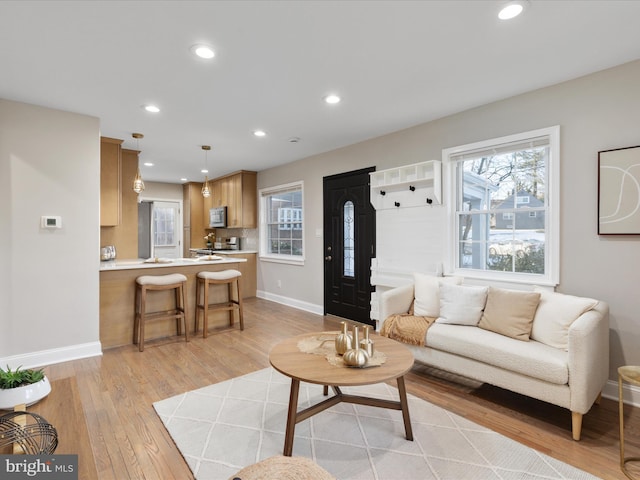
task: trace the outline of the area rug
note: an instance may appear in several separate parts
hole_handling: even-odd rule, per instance
[[[597,479],[592,475],[545,455],[416,397],[408,394],[414,441],[406,441],[401,411],[342,403],[298,424],[295,431],[293,455],[310,458],[340,480],[519,479]],[[289,396],[290,380],[270,367],[253,373],[179,395],[154,403],[154,407],[197,480],[227,479],[243,467],[272,456],[282,454]],[[346,393],[398,400],[398,390],[384,383],[369,386],[342,388]],[[298,410],[323,400],[322,386],[301,382]]]

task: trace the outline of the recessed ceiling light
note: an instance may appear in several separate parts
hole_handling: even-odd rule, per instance
[[[156,113],[160,112],[160,110],[157,106],[153,105],[143,105],[143,107],[147,112]]]
[[[331,104],[336,104],[340,102],[342,100],[341,99],[338,95],[334,94],[329,94],[331,95],[327,95],[324,99],[326,103]]]
[[[256,130],[253,132],[254,136],[259,137],[264,137],[266,136],[266,132],[262,130]]]
[[[180,181],[185,182],[189,180],[186,178],[181,178]]]
[[[154,166],[154,164],[150,162],[146,162],[142,165],[149,167]]]
[[[498,15],[499,19],[506,20],[514,18],[519,15],[524,11],[527,2],[523,0],[515,0],[510,2],[503,6]]]
[[[201,173],[206,173],[204,174],[208,173],[208,169],[203,169],[202,168]]]
[[[191,52],[200,58],[205,59],[210,59],[215,56],[215,52],[210,46],[202,44],[196,44],[191,47]]]

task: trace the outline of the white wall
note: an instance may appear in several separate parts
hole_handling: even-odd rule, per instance
[[[99,213],[100,163],[99,122],[97,118],[44,108],[0,99],[0,272],[0,365],[31,366],[46,364],[61,358],[67,359],[100,354],[99,333]],[[42,214],[62,216],[62,230],[44,230],[39,227]]]
[[[611,310],[611,335],[610,378],[615,380],[617,366],[625,364],[640,364],[638,316],[640,309],[640,297],[635,291],[640,283],[640,237],[602,237],[597,235],[597,151],[639,145],[638,114],[640,109],[640,60],[625,65],[456,114],[445,118],[344,148],[258,173],[258,189],[301,180],[305,181],[305,266],[296,266],[259,262],[258,291],[265,297],[285,295],[294,303],[299,302],[323,311],[323,255],[322,238],[315,235],[316,228],[322,228],[322,180],[324,176],[371,166],[382,169],[441,158],[442,149],[511,134],[557,125],[561,127],[561,247],[560,283],[557,291],[601,299],[609,302]],[[395,238],[402,250],[403,231],[394,236],[380,237],[380,242]],[[276,287],[279,279],[283,287]]]
[[[154,201],[152,200],[173,201],[180,202],[182,205],[183,199],[183,186],[180,184],[173,184],[157,182],[145,182],[145,190],[139,194],[139,201],[147,200]]]

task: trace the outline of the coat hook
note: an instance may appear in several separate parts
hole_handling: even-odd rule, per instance
[[[432,199],[427,197],[426,199],[426,203],[428,204],[432,204],[433,200]]]
[[[400,203],[396,201],[395,203],[394,201],[394,205],[397,207],[400,207]]]
[[[415,191],[415,186],[411,185],[409,187],[410,191],[413,191],[411,192]]]
[[[386,195],[386,191],[382,190],[381,189],[380,193],[382,196]]]

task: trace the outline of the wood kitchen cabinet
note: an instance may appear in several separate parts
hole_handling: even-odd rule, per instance
[[[223,206],[227,206],[227,228],[257,228],[257,173],[243,170],[226,176],[220,177],[210,182],[210,186],[212,193],[211,197],[205,202],[203,217],[206,226],[209,220],[209,209],[213,207]]]
[[[203,213],[206,207],[207,217],[210,206],[205,207],[208,199],[203,198],[201,193],[202,183],[191,182],[183,185],[184,225],[184,243],[183,256],[187,258],[190,256],[189,248],[204,248],[205,244],[204,235],[206,234],[205,229],[208,225],[208,217],[206,225],[203,220]]]
[[[119,199],[120,203],[120,224],[101,228],[100,243],[101,246],[114,245],[116,248],[118,258],[138,258],[138,195],[133,191],[132,183],[137,171],[138,165],[139,150],[121,149],[121,168],[120,183],[121,187]]]
[[[121,218],[121,181],[122,149],[121,147],[123,140],[105,137],[101,137],[100,162],[101,166],[100,189],[100,226],[116,226],[120,224]]]
[[[257,253],[230,253],[226,252],[221,254],[226,258],[233,259],[246,259],[246,262],[238,262],[237,267],[236,267],[242,274],[241,280],[242,284],[242,297],[244,298],[255,297],[257,292]]]
[[[209,209],[215,207],[227,207],[227,228],[257,228],[257,173],[243,170],[208,181],[212,191],[211,195],[204,203],[203,220],[205,225],[209,225]]]

